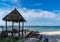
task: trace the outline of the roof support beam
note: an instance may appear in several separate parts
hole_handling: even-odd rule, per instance
[[[19,37],[20,35],[20,21],[19,23]]]
[[[22,22],[22,37],[23,39],[23,35],[24,27],[24,22]]]
[[[6,22],[6,33],[7,31],[7,20]]]
[[[14,22],[12,20],[12,37],[13,35],[13,30]]]

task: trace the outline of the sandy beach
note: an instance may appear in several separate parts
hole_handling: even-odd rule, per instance
[[[52,32],[43,32],[39,33],[41,34],[50,40],[48,41],[50,42],[60,42],[60,31],[54,31]]]
[[[40,32],[39,34],[41,35],[42,33],[43,36],[41,41],[44,42],[44,39],[47,38],[48,38],[49,41],[47,42],[60,42],[60,31],[54,31],[52,32]],[[26,40],[24,41],[26,42],[37,42],[37,39],[35,38],[30,38]],[[22,40],[17,41],[20,42]]]
[[[49,32],[41,32],[40,34],[52,35],[60,35],[60,31],[53,31]]]

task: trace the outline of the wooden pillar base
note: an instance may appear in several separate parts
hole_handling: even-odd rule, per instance
[[[12,31],[12,35],[13,37],[13,33]]]
[[[20,37],[20,30],[18,34]]]

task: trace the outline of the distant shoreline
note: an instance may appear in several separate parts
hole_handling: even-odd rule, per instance
[[[60,26],[23,26],[26,27],[60,27]],[[9,27],[12,25],[8,26]],[[0,25],[0,27],[1,27],[1,26]]]

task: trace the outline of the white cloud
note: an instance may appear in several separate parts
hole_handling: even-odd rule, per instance
[[[0,9],[1,10],[0,13],[0,20],[2,20],[2,18],[8,14],[11,10],[7,9],[8,10]]]
[[[46,11],[42,11],[41,15],[42,13],[42,17],[47,18],[49,18],[54,19],[56,16],[56,14],[52,12]]]
[[[48,11],[38,10],[40,11],[33,9],[31,10],[24,8],[20,10],[23,10],[21,12],[24,17],[28,19],[40,18],[44,18],[53,19],[57,18],[55,19],[59,18],[60,18],[60,17],[57,16],[60,16],[60,15],[57,15],[56,13]]]
[[[35,9],[26,9],[26,8],[20,8],[20,9],[18,9],[23,16],[27,20],[27,23],[28,25],[31,25],[31,24],[34,25],[33,20],[34,22],[37,23],[38,26],[39,22],[42,23],[40,25],[43,25],[44,24],[44,25],[49,25],[50,24],[50,25],[54,25],[55,22],[56,22],[57,25],[57,21],[60,21],[60,13],[59,12],[58,13],[50,12],[50,11],[45,11],[40,9],[39,10],[35,10]],[[2,18],[4,16],[7,15],[10,11],[12,11],[12,10],[9,10],[9,12],[8,12],[8,10],[5,10],[4,11],[2,10],[2,11],[0,11],[0,18]],[[49,20],[47,20],[47,22],[44,22],[44,21],[40,22],[41,20],[38,20],[43,18],[49,19]],[[37,21],[34,21],[34,20],[37,20]],[[55,21],[56,19],[57,21]],[[4,23],[3,21],[2,23]],[[52,19],[50,20],[50,19]],[[37,21],[39,21],[37,22]],[[54,20],[54,21],[53,20]],[[1,22],[1,21],[0,21]],[[54,22],[54,23],[53,22]]]
[[[9,7],[11,5],[4,3],[0,3],[3,5]]]
[[[33,10],[29,9],[23,8],[21,9],[20,10],[21,14],[24,16],[27,21],[27,24],[30,25],[34,25],[47,26],[59,26],[60,24],[59,23],[60,19],[60,15],[58,11],[58,13],[48,11],[40,10],[42,9],[38,10],[32,9]]]

